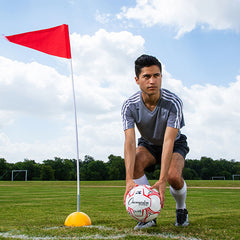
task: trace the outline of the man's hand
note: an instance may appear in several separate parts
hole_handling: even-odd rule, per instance
[[[166,185],[166,181],[159,181],[161,180],[157,181],[152,187],[151,185],[151,189],[157,189],[159,191],[161,203],[161,208],[164,208],[165,197]]]
[[[124,204],[125,206],[126,197],[130,190],[136,186],[138,185],[131,179],[132,180],[126,180],[126,190],[124,196]]]

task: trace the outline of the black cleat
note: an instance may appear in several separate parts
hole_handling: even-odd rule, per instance
[[[189,224],[188,216],[188,212],[187,209],[177,209],[176,212],[176,217],[175,226],[188,226]]]
[[[156,226],[156,219],[154,219],[150,221],[145,223],[143,222],[138,222],[138,223],[134,228],[134,230],[139,230],[144,228],[148,228],[151,227]]]

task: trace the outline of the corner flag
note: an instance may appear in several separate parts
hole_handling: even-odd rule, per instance
[[[56,56],[70,59],[71,57],[71,53],[69,35],[68,25],[64,24],[62,25],[51,28],[35,31],[20,34],[8,36],[5,36],[7,40],[13,43],[17,44],[37,50],[48,54]]]
[[[37,50],[45,53],[59,57],[70,59],[71,69],[72,83],[73,97],[75,117],[76,145],[77,149],[77,211],[69,215],[66,220],[64,224],[67,226],[77,227],[82,226],[91,225],[91,221],[89,217],[84,213],[80,211],[80,187],[79,164],[79,159],[78,136],[77,117],[76,108],[76,104],[73,74],[71,52],[68,25],[65,24],[51,28],[35,31],[14,35],[9,36],[5,36],[6,39],[11,42],[17,44]]]

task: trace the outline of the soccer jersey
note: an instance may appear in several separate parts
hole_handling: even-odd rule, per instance
[[[150,111],[145,105],[142,98],[141,91],[136,93],[127,100],[124,103],[122,107],[122,115],[123,127],[124,131],[128,129],[132,128],[136,125],[142,137],[151,144],[159,146],[162,146],[164,138],[165,131],[167,126],[179,129],[185,125],[182,110],[182,103],[181,99],[171,92],[167,90],[162,88],[160,91],[160,97],[156,106],[154,110]],[[180,138],[180,129],[177,135],[176,140]]]

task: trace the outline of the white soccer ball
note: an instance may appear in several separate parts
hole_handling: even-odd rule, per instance
[[[159,215],[161,208],[160,200],[160,196],[158,192],[156,190],[152,189],[151,189],[149,185],[140,185],[131,189],[126,198],[126,202],[125,203],[126,209],[130,216],[140,222],[148,222],[154,219]]]

